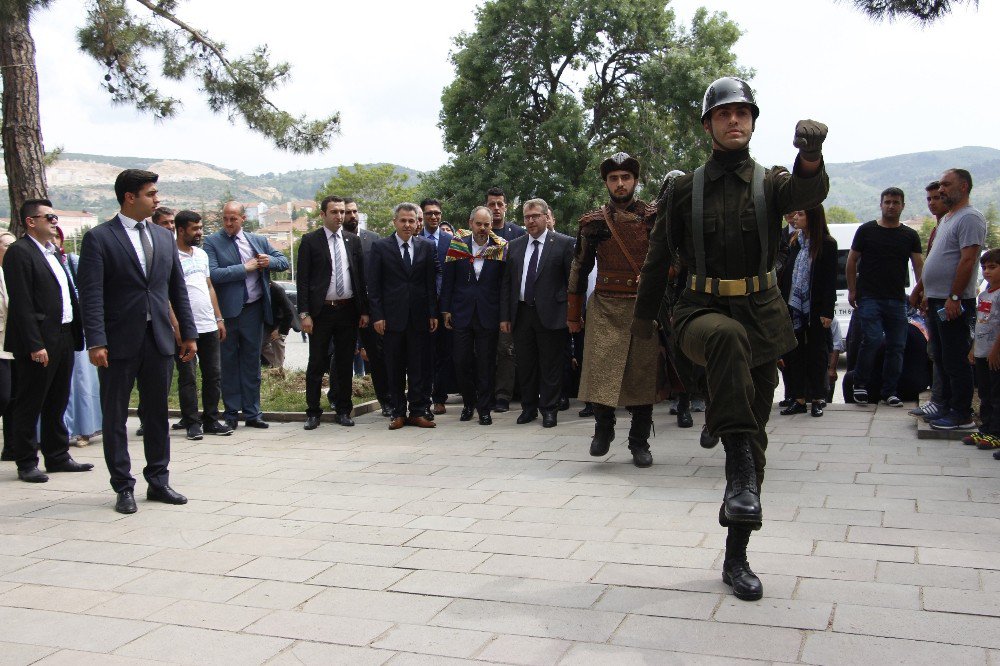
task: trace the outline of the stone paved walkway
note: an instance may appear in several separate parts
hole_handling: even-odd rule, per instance
[[[19,483],[9,463],[0,474],[0,664],[103,664],[158,662],[202,664],[446,664],[470,661],[518,664],[615,664],[732,663],[737,656],[767,662],[989,664],[1000,666],[1000,465],[988,454],[955,442],[916,440],[911,418],[899,410],[836,406],[823,418],[773,416],[764,506],[767,522],[751,541],[751,563],[764,581],[766,597],[758,603],[738,602],[719,579],[724,533],[715,521],[723,485],[721,449],[705,452],[696,443],[698,429],[678,430],[662,407],[656,411],[655,467],[635,470],[619,435],[607,460],[597,463],[586,454],[591,422],[564,411],[558,429],[514,425],[515,412],[497,416],[493,427],[459,424],[455,406],[435,430],[387,431],[381,416],[365,415],[354,429],[328,425],[308,434],[296,423],[196,443],[175,440],[172,484],[192,499],[184,508],[146,503],[141,481],[137,515],[114,514],[99,447],[73,452],[100,468],[94,474],[57,474],[44,486]]]

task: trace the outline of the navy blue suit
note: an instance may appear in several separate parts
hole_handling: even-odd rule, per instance
[[[270,273],[288,270],[290,262],[282,253],[272,248],[266,238],[261,235],[243,232],[254,254],[266,254],[271,257],[269,268],[256,271],[262,293],[261,297],[251,303],[246,302],[246,272],[238,248],[229,234],[222,230],[205,237],[204,248],[209,257],[210,276],[227,329],[226,339],[221,343],[221,385],[226,421],[236,421],[241,411],[246,420],[261,419],[260,396],[260,356],[264,323],[273,324],[270,288]]]
[[[440,310],[450,313],[454,336],[453,355],[459,385],[466,409],[475,407],[480,416],[490,413],[496,369],[496,353],[499,335],[501,287],[505,266],[504,261],[484,260],[478,279],[471,260],[461,259],[445,263]],[[472,235],[464,240],[472,254]]]
[[[393,418],[406,416],[406,405],[404,401],[404,388],[409,378],[409,390],[406,396],[411,416],[422,416],[427,412],[430,402],[430,389],[432,369],[427,365],[425,350],[430,343],[430,319],[437,318],[436,282],[440,269],[434,245],[427,240],[416,236],[410,239],[411,266],[404,265],[395,233],[374,243],[367,264],[368,296],[372,322],[386,321],[383,341],[385,360],[389,382],[390,402]]]
[[[443,326],[443,321],[439,321],[438,330],[431,334],[432,342],[426,350],[428,356],[427,361],[432,369],[432,381],[431,394],[433,403],[446,403],[448,393],[454,391],[455,373],[452,351],[452,345],[453,337],[452,332]],[[437,258],[442,271],[437,280],[437,293],[440,301],[443,286],[443,271],[445,264],[445,260],[453,235],[439,229],[437,241]],[[420,236],[432,242],[436,241],[428,235],[426,229],[421,229]]]

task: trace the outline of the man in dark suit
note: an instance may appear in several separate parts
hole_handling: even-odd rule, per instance
[[[147,171],[128,169],[118,175],[114,189],[121,208],[120,213],[83,236],[79,268],[79,289],[90,362],[98,368],[103,416],[104,451],[113,489],[119,495],[114,509],[121,513],[134,513],[137,509],[133,494],[134,482],[127,445],[126,423],[131,390],[137,381],[143,409],[145,465],[143,473],[148,483],[147,500],[183,505],[188,500],[170,487],[168,467],[170,457],[167,406],[175,350],[182,361],[191,361],[197,350],[197,333],[174,237],[165,229],[145,221],[159,205],[156,186],[157,174]],[[178,350],[170,320],[171,306],[178,323],[181,340]]]
[[[303,329],[309,336],[309,357],[306,374],[307,430],[318,428],[323,410],[320,405],[322,378],[330,366],[328,353],[332,339],[334,350],[334,371],[331,383],[337,386],[335,423],[351,427],[353,359],[359,329],[368,326],[368,307],[361,242],[358,236],[342,228],[346,204],[340,196],[328,196],[321,201],[320,211],[323,227],[303,236],[299,248],[297,266],[297,301]]]
[[[58,216],[53,211],[50,200],[32,199],[23,203],[19,213],[27,233],[8,248],[2,260],[9,300],[5,349],[14,355],[13,370],[16,377],[14,405],[10,416],[12,423],[10,448],[16,460],[19,480],[41,484],[49,477],[38,469],[38,452],[41,447],[47,472],[79,472],[92,470],[94,465],[75,462],[68,452],[69,440],[63,417],[68,402],[75,352],[83,349],[81,317],[75,286],[68,265],[56,246]],[[36,424],[40,425],[40,439],[36,441]]]
[[[211,278],[225,322],[227,336],[221,345],[222,391],[227,426],[236,429],[241,410],[247,426],[258,428],[270,427],[263,419],[260,406],[261,352],[264,323],[273,324],[269,273],[289,270],[288,259],[270,245],[266,238],[243,230],[246,217],[244,205],[231,200],[223,208],[223,229],[207,237],[204,243],[209,259]]]
[[[427,347],[428,362],[433,369],[431,394],[433,406],[432,413],[438,415],[446,413],[445,405],[449,392],[453,387],[455,376],[452,352],[453,333],[443,325],[443,321],[439,319],[438,329],[431,335],[432,343]],[[438,263],[443,269],[448,249],[453,236],[439,227],[442,217],[442,208],[439,199],[427,198],[420,203],[423,220],[419,235],[436,244]],[[443,274],[437,280],[437,290],[439,305],[441,295]]]
[[[504,275],[501,305],[502,318],[501,329],[513,334],[521,390],[522,412],[517,419],[518,424],[530,423],[542,411],[543,427],[554,427],[557,423],[557,414],[568,333],[566,322],[567,285],[574,252],[573,238],[547,229],[550,208],[543,199],[531,199],[524,204],[523,211],[527,234],[512,241],[508,249],[508,265]]]
[[[500,313],[500,290],[505,267],[503,249],[507,244],[498,237],[490,235],[492,216],[488,208],[481,206],[473,210],[469,222],[472,233],[462,238],[467,257],[450,258],[445,265],[441,300],[444,324],[448,329],[454,329],[454,353],[457,374],[464,404],[460,420],[467,421],[471,419],[474,409],[478,412],[480,425],[490,425],[496,367],[496,350],[499,333]]]
[[[430,402],[431,368],[427,367],[425,350],[430,341],[430,335],[437,327],[436,279],[440,271],[435,248],[429,241],[415,236],[420,209],[416,204],[405,202],[395,206],[393,221],[396,233],[373,244],[368,264],[368,285],[371,316],[376,333],[382,335],[391,395],[392,417],[389,429],[395,430],[407,423],[424,428],[434,427],[435,423],[426,417]],[[408,379],[410,385],[406,398],[409,404],[409,419],[406,418],[406,402],[404,398],[404,385]]]
[[[501,331],[499,335],[495,393],[495,412],[505,412],[509,410],[509,404],[514,392],[516,373],[516,365],[514,343],[511,334]],[[526,234],[525,230],[517,225],[506,221],[507,204],[504,190],[495,186],[487,190],[485,204],[491,211],[493,216],[492,227],[492,232],[509,242]]]
[[[386,372],[382,337],[376,334],[372,325],[359,329],[360,349],[367,369],[371,377],[376,396],[381,406],[382,416],[391,417],[388,382]],[[366,266],[373,244],[383,238],[370,230],[359,228],[359,220],[360,214],[356,201],[351,198],[344,198],[345,209],[343,225],[344,229],[359,236],[363,255]]]

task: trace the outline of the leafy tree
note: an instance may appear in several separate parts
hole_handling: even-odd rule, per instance
[[[550,3],[533,0],[489,0],[477,12],[476,32],[459,34],[451,57],[457,78],[443,91],[441,119],[445,148],[455,156],[443,167],[423,180],[422,190],[446,200],[446,217],[465,220],[471,207],[483,203],[486,189],[497,184],[506,190],[509,201],[539,196],[551,203],[562,228],[573,225],[582,213],[607,198],[597,167],[604,157],[622,150],[637,156],[643,165],[642,183],[651,199],[666,172],[673,168],[691,169],[706,157],[710,143],[700,124],[700,103],[707,84],[721,75],[751,76],[752,71],[738,67],[732,47],[742,32],[727,16],[698,9],[689,28],[678,27],[667,0],[565,0],[555,13]]]
[[[966,4],[979,5],[978,0],[852,0],[854,6],[874,20],[893,20],[897,18],[911,18],[923,23],[929,23],[950,13],[954,6]]]
[[[401,202],[410,201],[417,203],[418,188],[406,185],[408,178],[406,174],[396,172],[394,166],[389,164],[367,166],[355,163],[352,168],[342,166],[338,168],[336,173],[316,194],[317,203],[329,195],[354,198],[361,213],[367,215],[367,228],[381,234],[387,234],[391,228],[393,206]]]
[[[857,217],[853,212],[846,208],[841,206],[831,206],[825,209],[827,222],[831,224],[846,223],[856,223],[859,221]]]
[[[937,220],[932,216],[925,216],[921,218],[921,225],[918,234],[921,242],[921,246],[926,254],[931,233],[937,224]]]
[[[984,212],[984,216],[987,222],[987,232],[985,246],[990,249],[1000,248],[1000,211],[995,203],[991,202]]]
[[[87,18],[76,34],[81,51],[108,68],[102,84],[115,104],[128,104],[161,120],[176,115],[181,101],[160,92],[151,78],[148,59],[158,54],[163,77],[174,81],[196,79],[213,112],[226,114],[232,123],[241,118],[250,129],[271,139],[278,148],[302,154],[328,147],[331,137],[339,131],[339,113],[316,121],[294,116],[278,108],[268,96],[289,78],[288,63],[272,63],[266,46],[257,47],[248,55],[233,60],[227,53],[225,45],[176,16],[179,0],[134,0],[143,8],[136,12],[123,0],[88,0]],[[3,83],[3,123],[0,129],[12,211],[16,211],[26,198],[46,196],[45,161],[38,109],[38,91],[34,42],[29,29],[33,13],[48,6],[52,0],[0,0],[0,66]],[[19,233],[23,222],[12,215],[12,231]]]

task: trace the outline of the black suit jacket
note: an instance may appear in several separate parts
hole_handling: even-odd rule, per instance
[[[574,239],[558,232],[548,231],[536,269],[535,292],[535,302],[538,315],[543,326],[548,329],[566,329],[567,299],[567,288],[574,251]],[[520,295],[520,289],[523,273],[530,259],[529,242],[534,239],[527,233],[508,243],[507,267],[504,273],[501,294],[501,318],[515,324]]]
[[[8,290],[9,304],[5,349],[21,359],[44,348],[51,350],[58,342],[62,324],[63,306],[62,292],[59,283],[43,253],[30,237],[24,236],[9,247],[3,260],[3,269]],[[83,343],[80,308],[72,281],[69,289],[73,313],[72,330],[75,350],[82,350]]]
[[[441,298],[441,310],[452,314],[452,327],[457,328],[469,328],[475,319],[482,327],[498,329],[500,320],[500,298],[502,281],[505,270],[505,261],[485,260],[477,279],[472,262],[466,259],[445,262]],[[470,253],[472,252],[472,235],[464,239]],[[495,245],[491,239],[488,245]]]
[[[151,323],[158,350],[165,355],[171,355],[176,351],[168,307],[172,305],[179,324],[182,340],[195,340],[198,336],[191,310],[183,273],[173,235],[164,228],[152,224],[147,225],[154,254],[148,276],[144,274],[137,254],[119,217],[115,217],[91,229],[83,238],[79,262],[78,283],[84,319],[84,329],[89,348],[107,346],[109,359],[133,357],[137,355],[145,337],[147,302],[151,316]]]
[[[836,301],[836,280],[838,269],[838,248],[836,240],[831,237],[823,239],[820,254],[813,264],[810,279],[810,323],[815,326],[820,325],[820,317],[833,319]],[[779,287],[786,304],[790,295],[795,262],[802,248],[801,242],[790,243],[787,259],[782,273],[779,279]]]
[[[372,322],[386,320],[386,331],[401,332],[412,326],[422,330],[429,327],[429,319],[437,317],[436,277],[440,271],[435,244],[417,236],[410,239],[411,267],[406,269],[397,244],[396,234],[375,242],[368,263],[368,294]]]
[[[314,317],[321,311],[329,288],[333,269],[330,253],[330,247],[325,228],[322,227],[304,235],[301,240],[296,264],[297,305],[299,313],[308,312]],[[351,232],[341,229],[344,244],[348,261],[348,270],[352,284],[353,298],[359,314],[367,314],[369,310],[365,277],[365,265],[361,239]]]

